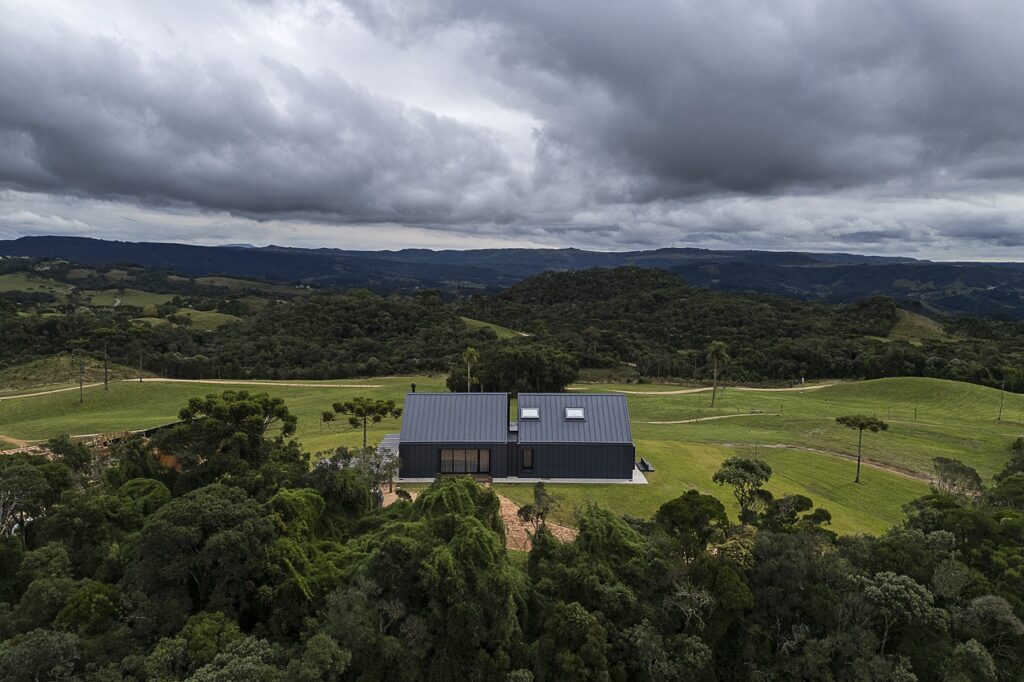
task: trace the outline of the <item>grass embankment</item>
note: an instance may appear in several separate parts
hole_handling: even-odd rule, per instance
[[[175,420],[179,411],[192,397],[232,390],[247,390],[253,393],[266,392],[285,399],[289,408],[299,419],[296,437],[310,452],[332,449],[340,445],[361,446],[362,432],[350,426],[342,414],[331,428],[320,429],[320,414],[335,402],[362,396],[402,401],[410,383],[415,380],[419,390],[444,390],[444,378],[419,376],[344,380],[321,382],[236,382],[222,381],[200,382],[131,381],[112,383],[106,392],[101,386],[86,388],[84,403],[80,404],[76,383],[71,391],[0,401],[0,434],[24,440],[42,440],[61,433],[78,434],[101,433],[148,428]],[[368,441],[375,444],[384,434],[399,431],[399,420],[386,420],[368,428]]]
[[[484,328],[493,330],[499,339],[506,339],[519,338],[527,335],[526,334],[495,324],[466,317],[462,317],[463,322],[468,329],[472,331]]]
[[[949,341],[954,338],[946,333],[941,324],[925,316],[902,309],[899,312],[899,319],[888,335],[889,339],[906,341],[917,344],[924,340],[934,340]]]
[[[555,520],[571,523],[572,509],[590,499],[619,513],[649,516],[663,503],[692,487],[719,496],[735,512],[731,492],[712,483],[711,477],[722,461],[732,455],[759,456],[770,463],[774,471],[769,487],[775,494],[802,493],[833,513],[833,528],[840,532],[879,532],[902,519],[901,505],[927,491],[927,481],[883,468],[902,468],[927,477],[934,456],[955,457],[975,467],[987,480],[1008,459],[1008,443],[1024,432],[1017,420],[1024,408],[1024,395],[1004,394],[1003,421],[997,421],[1000,391],[963,383],[922,378],[903,378],[839,384],[815,390],[793,391],[744,391],[730,387],[719,393],[715,408],[710,408],[710,392],[677,393],[686,386],[586,385],[575,387],[590,391],[641,391],[628,395],[637,451],[658,469],[647,475],[649,485],[559,485],[556,490],[565,500]],[[154,381],[111,384],[109,393],[98,387],[85,390],[85,404],[79,405],[77,391],[0,401],[0,434],[23,440],[43,439],[59,433],[77,434],[139,429],[171,421],[190,397],[232,389],[266,392],[284,398],[299,420],[298,440],[311,452],[361,444],[361,431],[351,428],[341,414],[331,429],[320,429],[319,414],[334,402],[361,395],[401,401],[411,381],[422,391],[444,390],[444,378],[419,376],[308,382],[166,383]],[[889,432],[864,435],[864,457],[876,465],[864,467],[861,486],[853,483],[857,433],[836,425],[835,416],[856,413],[874,414],[891,424]],[[530,485],[498,484],[495,489],[519,503],[530,500]],[[370,443],[400,428],[398,420],[388,420],[369,428]],[[653,423],[738,414],[743,416],[686,423]]]
[[[202,311],[186,308],[179,308],[175,314],[187,317],[191,322],[191,328],[201,331],[210,331],[226,324],[241,321],[240,317],[215,311]],[[149,316],[145,317],[135,318],[135,322],[151,325],[159,325],[172,324],[169,320],[165,318]]]
[[[42,359],[18,366],[0,370],[0,396],[4,396],[22,393],[30,393],[73,386],[77,387],[81,370],[85,385],[103,381],[104,373],[103,361],[90,357],[73,357],[70,353]],[[138,369],[109,363],[108,368],[110,381],[118,381],[122,379],[137,379]]]
[[[862,485],[853,484],[857,434],[834,423],[837,415],[859,413],[874,414],[890,423],[889,432],[864,435],[864,457],[883,466],[910,470],[926,478],[934,456],[954,457],[975,467],[987,479],[1001,468],[1009,456],[1007,445],[1024,431],[1017,421],[1024,407],[1024,395],[1004,394],[1003,421],[997,421],[1000,397],[998,390],[957,382],[920,378],[901,378],[837,384],[812,391],[743,391],[731,388],[719,393],[715,408],[710,408],[710,392],[667,394],[689,388],[684,386],[634,385],[578,386],[587,391],[617,390],[636,391],[628,396],[638,454],[649,460],[658,470],[647,475],[649,483],[640,494],[635,486],[558,486],[566,501],[557,517],[565,522],[573,507],[590,500],[621,512],[648,517],[659,505],[691,487],[719,496],[735,512],[731,493],[713,484],[710,478],[722,460],[733,455],[753,456],[754,452],[772,465],[774,474],[768,486],[775,494],[799,491],[833,513],[833,528],[840,532],[880,532],[902,518],[902,504],[928,491],[928,482],[871,465],[862,470]],[[519,503],[530,500],[529,485],[498,485],[500,491]],[[675,424],[651,424],[736,414],[745,416]]]
[[[39,275],[22,272],[17,272],[0,275],[0,292],[11,292],[18,291],[53,294],[59,297],[68,294],[72,291],[73,286]]]

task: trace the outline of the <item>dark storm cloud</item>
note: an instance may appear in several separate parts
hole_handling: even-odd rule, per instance
[[[538,173],[547,180],[546,163],[600,164],[625,174],[631,201],[693,196],[715,192],[768,193],[794,188],[822,190],[881,183],[896,178],[931,186],[937,169],[955,177],[1024,176],[1020,160],[1024,146],[1024,5],[1014,2],[857,1],[845,2],[716,2],[657,0],[640,4],[581,0],[508,2],[501,0],[377,3],[367,0],[349,3],[367,24],[388,35],[407,40],[424,35],[424,26],[468,23],[491,27],[497,37],[480,43],[481,56],[492,53],[491,68],[512,87],[509,96],[544,119]]]
[[[384,100],[325,73],[313,79],[293,68],[264,59],[257,78],[221,61],[193,61],[184,55],[146,60],[112,39],[78,36],[58,28],[42,36],[22,36],[11,23],[0,27],[0,149],[0,183],[15,189],[188,204],[256,216],[283,214],[328,215],[344,221],[462,221],[492,217],[503,208],[485,199],[508,173],[506,158],[486,131]]]
[[[975,253],[998,258],[1024,240],[1024,4],[1009,0],[967,3],[944,0],[610,1],[543,0],[188,0],[151,6],[122,0],[99,0],[86,11],[71,1],[0,2],[0,237],[50,229],[89,234],[211,240],[346,245],[359,230],[360,243],[391,247],[402,225],[405,242],[445,246],[513,241],[610,249],[680,244],[756,248],[872,251],[962,257]]]

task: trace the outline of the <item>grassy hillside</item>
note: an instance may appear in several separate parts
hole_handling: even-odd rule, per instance
[[[100,291],[83,291],[82,296],[87,299],[91,305],[100,306],[113,306],[117,305],[132,306],[143,308],[150,306],[157,306],[170,300],[174,296],[170,294],[156,293],[132,289],[108,289]]]
[[[932,457],[951,456],[974,466],[987,480],[1009,459],[1008,444],[1024,432],[1018,421],[1024,408],[1024,395],[1005,394],[1003,421],[998,421],[999,391],[965,383],[921,378],[898,378],[839,384],[811,391],[746,391],[729,388],[719,394],[715,408],[709,408],[710,392],[669,393],[689,389],[683,386],[589,385],[576,387],[587,391],[627,390],[637,451],[656,467],[647,487],[562,485],[557,490],[566,499],[559,517],[567,521],[573,506],[592,499],[624,513],[648,516],[661,504],[691,487],[718,495],[728,505],[734,505],[730,492],[713,485],[710,477],[724,458],[734,455],[758,456],[769,461],[775,472],[768,487],[775,493],[801,492],[834,513],[833,529],[842,532],[879,532],[902,518],[901,505],[927,491]],[[837,426],[834,417],[853,413],[875,414],[891,424],[888,433],[864,435],[864,457],[877,465],[864,467],[861,485],[853,485],[856,432]],[[498,490],[520,503],[530,500],[530,486],[504,484]],[[694,419],[705,420],[686,423],[654,423]],[[706,417],[737,415],[714,420]]]
[[[800,391],[748,391],[727,387],[711,409],[709,392],[678,393],[687,387],[652,385],[580,385],[577,389],[627,391],[638,454],[652,462],[658,471],[647,475],[650,485],[559,485],[557,491],[565,499],[558,519],[570,521],[573,507],[593,499],[621,513],[649,516],[664,502],[692,487],[717,495],[733,509],[732,493],[713,484],[710,478],[723,459],[736,454],[765,458],[775,470],[769,487],[774,493],[801,492],[834,513],[833,528],[840,532],[880,532],[902,518],[901,505],[927,491],[927,478],[933,456],[955,457],[977,468],[987,480],[1008,459],[1008,442],[1024,432],[1017,420],[1024,408],[1024,395],[1005,394],[1003,422],[996,421],[1000,392],[970,384],[929,379],[903,378],[847,383]],[[413,380],[420,390],[443,390],[443,378],[418,376],[313,382],[186,383],[154,381],[115,383],[107,393],[100,387],[87,389],[81,406],[75,389],[33,397],[0,401],[0,435],[26,440],[41,439],[63,432],[78,434],[145,428],[173,420],[190,397],[234,388],[282,396],[299,419],[298,440],[311,452],[361,443],[361,433],[340,420],[329,429],[321,429],[318,415],[335,401],[360,396],[401,400]],[[875,414],[891,423],[890,432],[865,435],[863,485],[853,485],[856,433],[835,425],[834,416],[852,413]],[[529,485],[500,484],[496,489],[521,503],[532,495]],[[370,443],[400,428],[396,419],[370,427]]]
[[[17,272],[0,275],[0,292],[11,292],[18,291],[48,293],[60,296],[68,293],[72,290],[72,286],[43,276],[22,272]]]
[[[945,332],[941,324],[923,315],[901,309],[898,312],[899,317],[896,323],[889,333],[888,338],[916,343],[927,340],[949,341],[953,338]]]
[[[15,367],[0,369],[0,396],[36,390],[45,390],[73,385],[77,387],[79,379],[80,365],[79,358],[74,358],[69,354],[50,357]],[[85,384],[89,384],[103,381],[104,370],[102,361],[90,357],[82,358],[82,367]],[[110,380],[135,379],[138,375],[138,369],[109,363],[108,368]]]
[[[524,336],[523,333],[498,325],[466,317],[461,317],[466,326],[471,331],[484,328],[493,330],[499,339],[505,339],[518,338]]]
[[[0,434],[26,440],[41,440],[60,433],[82,434],[141,429],[173,421],[191,397],[231,390],[248,390],[255,393],[267,392],[285,399],[290,409],[299,419],[297,438],[308,451],[326,450],[342,445],[361,445],[362,433],[340,420],[329,429],[320,430],[319,416],[335,402],[358,396],[402,400],[411,382],[416,381],[419,390],[444,390],[444,378],[423,376],[324,382],[168,382],[156,380],[141,383],[134,381],[114,383],[106,393],[101,386],[86,389],[84,403],[80,405],[76,382],[68,391],[0,401]],[[377,442],[383,434],[398,431],[398,420],[389,420],[370,427],[370,442]]]

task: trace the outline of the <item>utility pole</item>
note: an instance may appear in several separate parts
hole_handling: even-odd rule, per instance
[[[104,339],[104,391],[109,391],[108,384],[108,340]]]
[[[143,352],[140,347],[139,354],[139,382],[143,382]]]
[[[79,353],[79,364],[80,374],[79,378],[80,398],[80,404],[84,403],[84,360],[80,350]]]
[[[1001,418],[1003,410],[1004,399],[1005,379],[1005,375],[1001,385],[1000,394],[1000,398],[999,411],[997,421],[1001,421]]]

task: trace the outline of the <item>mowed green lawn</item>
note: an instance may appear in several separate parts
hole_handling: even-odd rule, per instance
[[[335,402],[362,396],[401,401],[411,382],[416,382],[418,390],[445,390],[443,377],[417,376],[343,380],[323,382],[282,382],[275,385],[241,382],[236,384],[218,383],[139,382],[133,381],[111,383],[109,392],[99,386],[84,389],[84,403],[80,404],[77,387],[56,393],[0,401],[0,434],[26,440],[40,440],[62,433],[75,435],[142,429],[176,420],[178,411],[193,397],[231,390],[247,390],[253,393],[266,392],[284,399],[292,413],[298,417],[297,438],[309,452],[330,450],[340,445],[362,445],[362,432],[349,426],[345,415],[339,415],[331,428],[320,429],[320,414]],[[400,421],[391,418],[368,428],[368,441],[375,444],[384,434],[399,431]],[[379,387],[341,388],[337,385],[358,386],[368,384]]]
[[[82,292],[82,296],[88,299],[92,306],[109,306],[120,305],[144,308],[148,306],[156,306],[166,302],[173,298],[173,294],[166,294],[149,292],[133,289],[109,289],[100,291],[87,290]]]
[[[58,296],[66,295],[72,291],[72,286],[43,276],[22,272],[17,272],[0,275],[0,292],[10,292],[17,291],[51,293]]]
[[[731,388],[719,393],[715,408],[710,407],[710,393],[661,394],[688,387],[649,385],[584,385],[573,387],[588,391],[615,390],[637,392],[628,396],[637,452],[651,462],[657,470],[646,475],[650,485],[558,485],[557,492],[565,498],[558,518],[569,522],[573,508],[589,500],[627,514],[649,517],[662,503],[692,487],[719,496],[735,514],[736,509],[730,492],[715,485],[710,478],[723,459],[734,455],[757,456],[769,462],[774,472],[768,487],[774,494],[801,493],[833,513],[833,529],[842,533],[882,531],[903,519],[902,505],[928,491],[927,481],[871,466],[862,468],[862,485],[854,484],[855,463],[838,455],[855,456],[857,432],[837,426],[833,418],[845,414],[873,414],[891,423],[889,432],[864,436],[864,458],[929,475],[933,456],[953,457],[974,466],[988,480],[1009,458],[1008,444],[1024,432],[1017,420],[1024,409],[1024,396],[1008,393],[1003,396],[1003,421],[997,421],[1000,391],[964,383],[922,378],[896,378],[838,384],[813,391],[743,391]],[[520,503],[529,501],[533,492],[527,484],[496,485],[501,493]],[[724,415],[743,415],[691,423],[653,424],[648,422],[675,421]]]
[[[526,334],[521,333],[503,326],[467,317],[462,317],[463,322],[468,329],[472,331],[485,328],[493,330],[499,339],[507,339],[520,338]]]
[[[1000,391],[957,382],[917,378],[900,378],[838,384],[817,390],[762,392],[726,388],[711,409],[709,393],[663,394],[686,387],[650,385],[580,385],[572,388],[589,391],[641,391],[628,396],[637,451],[657,468],[647,475],[649,485],[557,485],[557,492],[565,498],[558,519],[570,522],[574,507],[591,500],[625,515],[649,516],[666,501],[692,487],[719,496],[735,512],[731,492],[714,484],[710,478],[723,460],[732,455],[757,456],[771,463],[774,473],[768,487],[776,494],[801,493],[833,512],[833,529],[841,533],[879,532],[903,519],[902,504],[928,491],[927,481],[874,466],[864,466],[861,485],[853,484],[855,463],[845,458],[856,454],[856,432],[835,425],[834,416],[855,413],[875,414],[891,424],[889,432],[864,435],[864,458],[928,476],[933,456],[955,457],[975,467],[987,480],[1009,459],[1008,444],[1024,432],[1017,420],[1024,409],[1024,396],[1008,393],[1003,396],[1003,421],[997,421]],[[145,428],[173,420],[190,397],[232,389],[266,392],[282,397],[299,419],[298,438],[307,451],[316,452],[361,443],[361,432],[350,427],[342,414],[330,429],[321,429],[319,415],[333,403],[361,395],[400,401],[413,381],[420,391],[444,390],[444,378],[419,376],[308,382],[281,382],[270,385],[253,384],[133,382],[115,383],[106,394],[101,387],[86,389],[84,405],[79,405],[77,390],[12,400],[0,400],[0,434],[27,440],[43,439],[59,433],[81,434]],[[520,503],[530,500],[530,485],[499,484],[495,488]],[[383,434],[400,430],[399,420],[387,420],[370,428],[369,442],[377,442]],[[692,423],[652,423],[727,415],[741,415]],[[339,388],[329,384],[375,384],[378,388]]]

